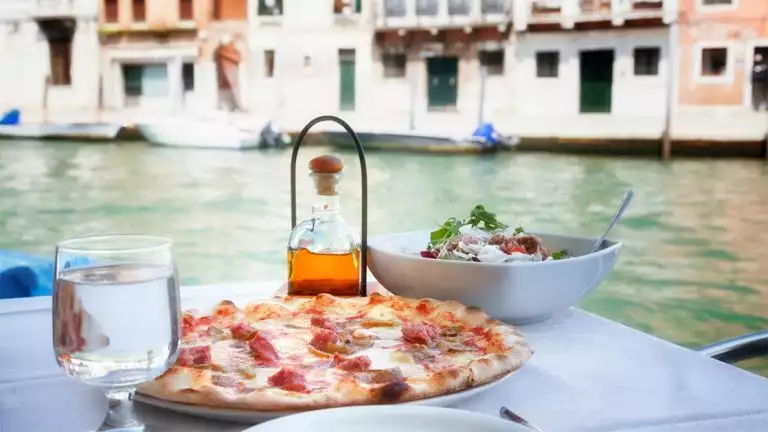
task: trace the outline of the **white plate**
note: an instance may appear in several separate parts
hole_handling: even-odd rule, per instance
[[[367,406],[336,408],[303,413],[267,422],[247,429],[242,432],[275,432],[298,431],[327,432],[465,432],[471,431],[494,432],[528,432],[529,430],[517,424],[492,416],[461,410],[435,407]]]
[[[301,411],[264,411],[233,409],[211,407],[167,401],[148,396],[137,392],[134,400],[144,403],[184,414],[211,419],[254,424],[293,414],[297,414]],[[501,379],[481,386],[441,396],[393,405],[386,405],[398,409],[404,405],[417,406],[450,407],[488,390],[506,380],[511,375],[507,375]]]

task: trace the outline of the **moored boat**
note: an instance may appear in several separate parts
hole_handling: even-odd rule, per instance
[[[377,150],[406,151],[432,153],[465,154],[470,153],[490,153],[505,149],[510,149],[516,146],[519,141],[516,136],[503,136],[497,133],[491,124],[483,124],[470,136],[458,138],[447,136],[413,133],[379,132],[358,132],[357,135],[365,149]],[[351,148],[355,145],[344,131],[325,131],[321,133],[329,145],[342,148]]]
[[[290,138],[278,131],[272,122],[267,122],[261,130],[243,127],[228,121],[216,119],[179,117],[155,122],[138,122],[137,126],[141,134],[153,145],[177,147],[221,149],[240,149],[273,148],[283,147],[290,142]]]
[[[9,110],[0,121],[0,138],[11,139],[23,138],[27,139],[92,140],[112,140],[116,138],[123,126],[119,124],[107,123],[91,123],[81,122],[77,123],[63,122],[51,122],[29,123],[21,122],[19,110]]]

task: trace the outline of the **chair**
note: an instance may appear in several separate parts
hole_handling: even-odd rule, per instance
[[[729,364],[737,363],[741,361],[768,355],[768,331],[763,331],[743,335],[730,339],[720,341],[708,346],[697,349],[696,351],[702,354]]]

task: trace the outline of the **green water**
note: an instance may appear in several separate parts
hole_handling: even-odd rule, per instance
[[[483,203],[510,223],[523,222],[528,229],[595,236],[605,227],[627,187],[636,190],[634,202],[611,236],[626,243],[618,264],[609,279],[581,304],[583,308],[685,346],[697,346],[747,332],[768,329],[768,275],[764,264],[768,259],[768,166],[759,161],[677,160],[667,164],[649,160],[532,154],[462,155],[413,155],[370,152],[368,156],[370,201],[369,230],[371,234],[428,228],[452,215],[463,216],[474,204]],[[184,284],[285,278],[285,245],[290,224],[289,177],[290,151],[247,152],[158,148],[142,144],[103,144],[0,142],[0,249],[14,249],[51,256],[56,241],[79,235],[113,232],[137,232],[169,236],[175,240],[175,254]],[[355,155],[346,153],[348,167],[341,187],[346,218],[353,225],[359,225],[360,177]],[[303,148],[298,166],[300,218],[307,215],[311,202],[312,187],[304,169],[309,159],[329,149]],[[768,377],[768,360],[749,362],[743,366]]]

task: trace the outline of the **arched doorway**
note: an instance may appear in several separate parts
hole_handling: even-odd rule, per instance
[[[227,111],[242,111],[242,106],[239,99],[240,88],[239,81],[239,71],[241,60],[241,54],[232,41],[219,46],[214,53],[214,57],[216,65],[218,94],[218,108]]]

